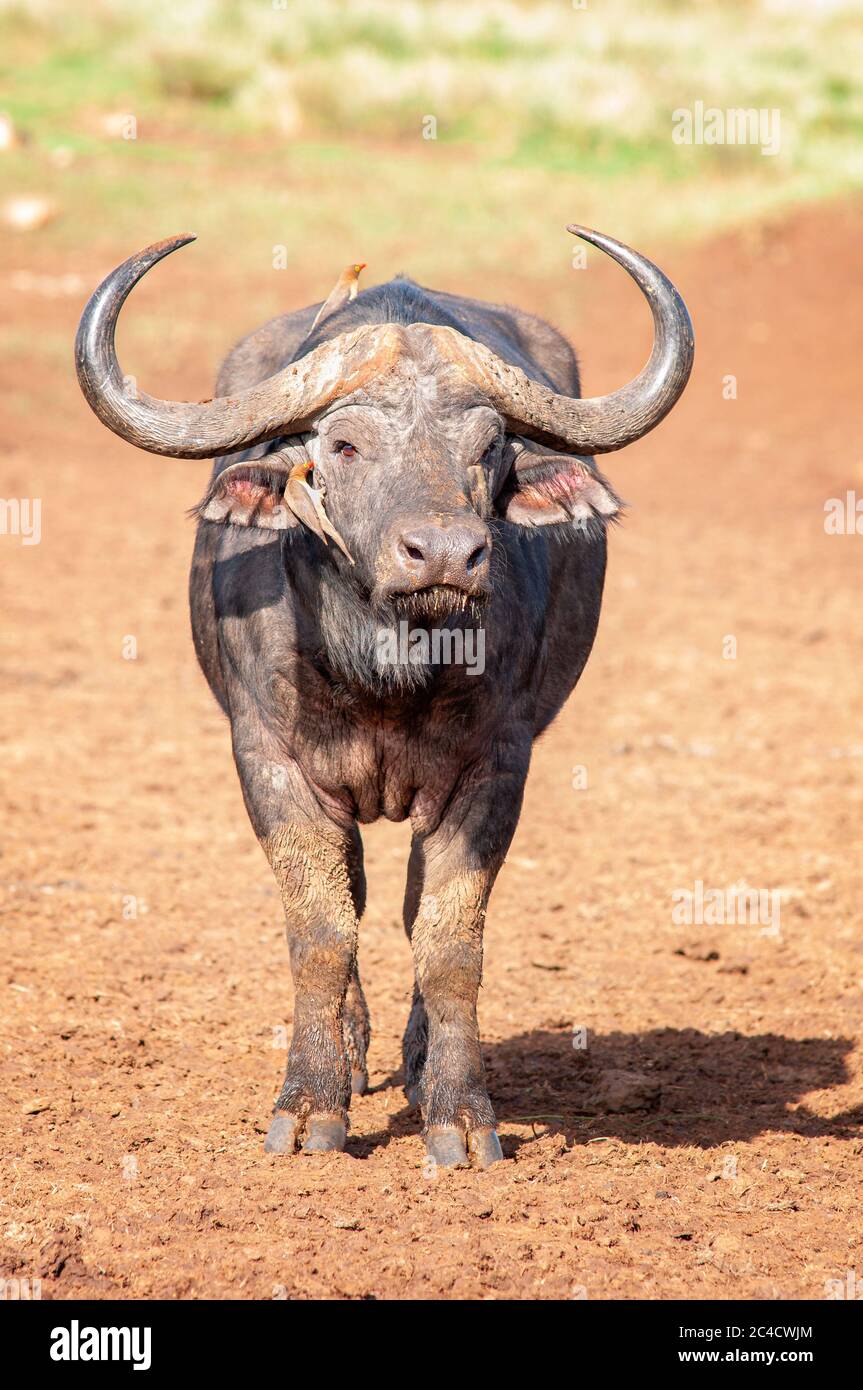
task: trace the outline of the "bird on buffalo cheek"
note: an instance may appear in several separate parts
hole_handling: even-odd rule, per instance
[[[300,521],[306,524],[327,544],[327,537],[331,538],[352,565],[353,558],[338,530],[334,527],[326,513],[324,505],[325,490],[311,486],[308,481],[308,476],[313,468],[312,460],[306,460],[295,465],[291,470],[285,492],[285,501]]]
[[[341,535],[332,523],[325,510],[325,488],[313,486],[308,480],[314,466],[311,459],[304,457],[294,461],[299,450],[297,444],[290,444],[267,457],[267,470],[264,475],[254,462],[241,462],[226,469],[214,480],[206,497],[191,514],[212,521],[232,521],[277,529],[284,528],[283,507],[287,508],[326,544],[328,536],[353,565],[353,558]]]

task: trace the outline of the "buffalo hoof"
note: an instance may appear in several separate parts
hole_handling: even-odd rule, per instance
[[[425,1135],[427,1155],[436,1165],[443,1167],[465,1167],[470,1165],[482,1170],[503,1159],[503,1153],[495,1129],[489,1126],[468,1131],[467,1138],[459,1126],[431,1126]]]
[[[430,1126],[425,1135],[427,1157],[436,1165],[442,1167],[468,1167],[468,1157],[463,1130],[455,1126]]]
[[[305,1153],[318,1152],[340,1151],[344,1149],[347,1135],[347,1127],[344,1121],[337,1116],[312,1116],[306,1121],[305,1136],[302,1148]]]
[[[368,1076],[366,1071],[357,1069],[352,1071],[351,1080],[351,1092],[355,1095],[361,1095],[366,1092],[368,1084]]]
[[[476,1168],[485,1169],[504,1158],[498,1136],[493,1127],[484,1127],[468,1132],[468,1146],[471,1159]]]
[[[285,1111],[277,1111],[271,1123],[264,1145],[265,1152],[283,1155],[288,1154],[293,1154],[296,1148],[298,1123],[297,1117]]]

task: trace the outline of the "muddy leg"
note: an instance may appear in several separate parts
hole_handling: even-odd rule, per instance
[[[493,1110],[486,1089],[476,1010],[482,971],[482,938],[487,900],[517,823],[529,750],[516,745],[498,752],[494,765],[476,772],[451,800],[443,819],[432,833],[416,835],[407,895],[414,910],[410,932],[415,965],[416,993],[405,1039],[406,1087],[417,1087],[424,1120],[424,1135],[429,1156],[446,1167],[471,1160],[484,1168],[501,1157]]]
[[[405,1094],[411,1106],[420,1105],[420,1083],[426,1059],[428,1039],[428,1025],[425,1005],[415,980],[412,1005],[402,1043],[405,1081]],[[405,930],[410,941],[422,891],[423,860],[422,847],[415,837],[411,847],[403,913]]]
[[[357,932],[356,881],[361,874],[358,833],[329,825],[292,824],[279,826],[262,842],[282,892],[295,991],[294,1024],[285,1079],[265,1146],[269,1152],[292,1153],[299,1143],[306,1152],[344,1148],[353,1073],[365,1075],[365,1052],[368,1039],[368,1017],[356,967]]]
[[[344,1006],[343,1024],[344,1040],[351,1070],[351,1090],[353,1094],[364,1094],[368,1084],[367,1053],[370,1040],[370,1022],[368,1008],[356,966],[348,988]]]
[[[352,1094],[364,1094],[368,1083],[367,1056],[371,1033],[369,1012],[361,982],[358,966],[355,962],[345,998],[343,1012],[343,1030],[344,1042],[350,1065]],[[352,844],[348,858],[351,881],[351,894],[357,923],[362,919],[366,902],[366,884],[363,861],[363,849],[361,837],[357,828],[352,835]]]

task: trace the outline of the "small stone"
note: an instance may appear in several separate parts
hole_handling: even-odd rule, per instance
[[[22,1107],[22,1112],[26,1115],[34,1115],[50,1109],[53,1103],[47,1098],[37,1097],[24,1103]]]
[[[696,961],[711,962],[719,959],[719,952],[710,942],[700,938],[696,938],[683,943],[674,950],[674,954]]]

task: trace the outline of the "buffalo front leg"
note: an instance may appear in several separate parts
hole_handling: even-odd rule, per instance
[[[424,1002],[415,976],[411,1009],[403,1038],[404,1086],[406,1098],[411,1106],[421,1105],[420,1086],[428,1048],[428,1021]],[[403,911],[404,928],[411,941],[422,894],[424,855],[422,841],[415,835],[411,846]]]
[[[418,1099],[423,1113],[425,1142],[429,1158],[446,1167],[471,1161],[484,1168],[502,1157],[492,1106],[487,1092],[477,1019],[477,998],[482,976],[483,929],[488,898],[517,824],[527,766],[527,753],[509,756],[510,769],[498,767],[477,779],[476,773],[452,798],[442,821],[432,833],[416,835],[412,850],[406,905],[415,969],[415,995],[404,1043],[407,1096]]]
[[[292,1153],[299,1145],[307,1152],[344,1148],[347,1131],[347,1113],[352,1090],[365,1089],[368,1016],[356,966],[358,914],[362,872],[358,832],[330,825],[294,823],[278,825],[262,842],[280,888],[285,911],[295,996],[293,1029],[285,1078],[265,1145],[267,1152]]]

